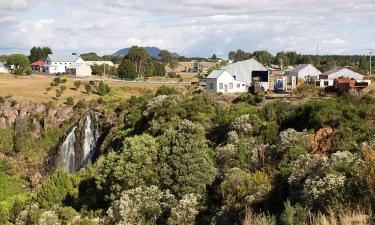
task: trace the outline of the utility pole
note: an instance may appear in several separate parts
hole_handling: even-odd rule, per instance
[[[372,74],[372,49],[369,49],[370,58],[369,63],[370,61],[369,72],[370,77]]]

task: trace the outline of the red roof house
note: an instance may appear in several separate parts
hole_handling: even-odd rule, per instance
[[[45,65],[44,61],[40,60],[37,61],[32,63],[31,66],[32,70],[34,71],[43,72],[44,70],[44,63]]]

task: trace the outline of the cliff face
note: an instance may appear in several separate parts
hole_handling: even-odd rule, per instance
[[[72,107],[67,107],[51,108],[44,104],[22,101],[18,102],[10,98],[0,98],[0,159],[7,163],[12,170],[18,171],[24,179],[28,180],[31,187],[37,186],[40,182],[53,168],[47,166],[54,156],[56,150],[65,134],[73,124],[78,122],[82,113],[75,112]]]
[[[74,118],[75,114],[72,107],[48,108],[46,105],[38,103],[34,103],[26,101],[22,102],[17,102],[9,98],[5,98],[2,103],[0,101],[0,128],[14,127],[16,132],[24,130],[27,125],[33,125],[36,133],[40,133],[40,129],[56,128],[60,128],[63,122]]]

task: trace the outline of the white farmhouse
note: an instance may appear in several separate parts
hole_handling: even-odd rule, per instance
[[[9,73],[9,70],[6,64],[2,62],[0,62],[0,73]]]
[[[44,68],[45,66],[45,71],[48,73],[65,73],[67,68],[71,66],[74,64],[85,64],[84,60],[80,57],[76,55],[72,54],[73,55],[64,55],[50,54],[46,57]]]
[[[206,77],[206,90],[210,92],[219,93],[234,93],[247,92],[247,88],[248,88],[245,82],[239,81],[235,79],[235,77],[225,70],[216,70],[212,72]]]
[[[85,63],[81,64],[75,64],[77,63],[70,65],[66,68],[66,72],[70,75],[78,77],[87,77],[92,75],[92,71],[91,66]]]
[[[301,82],[312,80],[316,80],[320,77],[318,76],[322,73],[318,69],[311,64],[300,64],[294,68],[289,72],[289,76],[296,77],[297,79],[297,81],[303,81]]]
[[[334,82],[334,80],[340,77],[354,79],[358,82],[365,82],[369,84],[372,82],[369,80],[364,80],[364,76],[347,68],[338,68],[328,71],[327,71],[319,75],[319,80],[316,81],[316,86],[322,87],[326,87],[333,86]]]
[[[247,60],[238,62],[231,64],[228,65],[223,68],[225,70],[234,76],[234,79],[245,83],[248,85],[252,85],[254,80],[254,82],[256,82],[262,86],[265,90],[269,90],[269,73],[266,67],[265,67],[260,63],[256,60],[252,58],[252,59]]]

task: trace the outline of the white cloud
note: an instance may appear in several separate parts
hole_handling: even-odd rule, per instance
[[[250,51],[263,49],[275,52],[281,50],[295,50],[306,53],[314,53],[318,41],[323,53],[337,52],[341,49],[361,48],[366,45],[371,45],[373,39],[363,30],[373,30],[373,22],[375,18],[375,2],[371,0],[354,0],[342,2],[341,0],[290,0],[286,1],[270,0],[257,1],[253,0],[176,0],[172,2],[168,0],[140,0],[136,1],[120,0],[105,1],[101,0],[78,1],[68,0],[57,0],[61,9],[53,17],[49,16],[41,19],[33,19],[29,14],[35,13],[34,4],[55,5],[57,1],[47,0],[13,0],[11,4],[6,0],[0,0],[0,11],[5,11],[4,15],[0,15],[0,29],[4,31],[0,40],[0,46],[11,48],[28,49],[34,45],[48,45],[54,49],[80,52],[91,51],[108,54],[121,48],[133,45],[154,46],[179,52],[181,54],[210,56],[213,52],[225,57],[228,51],[239,48]]]

